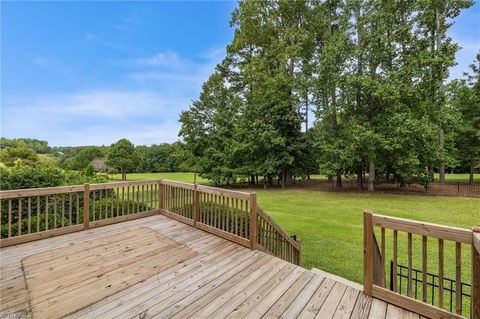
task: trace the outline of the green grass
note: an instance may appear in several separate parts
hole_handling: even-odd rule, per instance
[[[159,173],[131,173],[127,174],[127,180],[133,181],[137,180],[141,180],[162,179],[160,178],[184,182],[194,183],[194,173],[188,172],[161,172]],[[197,173],[197,183],[204,184],[208,183],[208,180],[201,178]],[[113,176],[113,180],[121,180],[121,174],[117,174]]]
[[[461,182],[468,183],[469,179],[469,174],[448,174],[448,172],[445,176],[447,182]],[[474,181],[478,183],[479,181],[480,183],[480,174],[474,174]],[[439,174],[437,173],[435,173],[435,181],[438,182],[439,178]]]
[[[302,265],[307,268],[316,267],[357,282],[363,282],[363,211],[367,209],[375,213],[471,229],[475,225],[480,225],[480,199],[472,198],[407,195],[336,193],[310,191],[305,190],[255,189],[258,195],[258,204],[290,234],[296,234],[302,241]],[[187,182],[193,182],[193,173],[154,173],[150,174],[128,174],[128,180],[164,178]],[[453,244],[445,242],[445,275],[454,278],[454,263],[455,253]],[[428,242],[430,269],[433,273],[437,271],[437,241],[432,239]],[[414,267],[421,269],[421,236],[414,236]],[[399,261],[406,266],[406,247],[407,239],[405,233],[399,233]],[[469,269],[469,251],[464,244],[462,254],[464,269]],[[391,248],[391,232],[387,230],[387,253]],[[465,271],[463,275],[464,281],[468,281],[471,275]],[[380,240],[379,233],[376,238]]]

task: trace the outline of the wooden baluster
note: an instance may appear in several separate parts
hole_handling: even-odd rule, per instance
[[[17,235],[20,236],[22,235],[22,202],[23,198],[19,198],[18,201],[18,228]]]
[[[422,300],[423,302],[427,302],[427,298],[428,278],[428,269],[427,262],[428,264],[427,257],[428,259],[427,250],[427,236],[422,236]]]
[[[239,231],[238,218],[238,198],[235,198],[234,211],[234,231],[237,236],[239,236],[240,235],[238,229]]]
[[[109,197],[109,189],[105,189],[104,192],[105,197],[104,198],[105,204],[104,219],[108,219],[108,213]]]
[[[49,197],[47,194],[45,197],[45,230],[48,230],[49,228],[49,220],[48,216],[49,210]]]
[[[28,220],[27,231],[29,235],[31,232],[31,197],[28,197],[27,207],[28,213],[27,211],[28,215]]]
[[[138,184],[137,188],[137,192],[136,196],[137,206],[136,212],[137,214],[140,210],[140,187]]]
[[[444,243],[443,239],[439,239],[438,242],[438,249],[439,261],[438,259],[439,269],[439,307],[443,309],[444,307]]]
[[[256,229],[257,225],[256,221],[257,211],[257,198],[255,193],[251,193],[250,196],[250,239],[251,249],[256,249],[257,245],[257,237],[256,239],[257,234]]]
[[[412,233],[408,233],[408,272],[407,291],[407,295],[408,297],[412,297],[412,251]]]
[[[455,307],[456,313],[461,315],[462,313],[462,287],[461,282],[462,284],[461,263],[461,244],[460,242],[456,242],[456,292]]]
[[[76,196],[76,224],[78,225],[80,221],[80,208],[79,197],[79,193],[76,193],[75,198]]]
[[[124,216],[125,212],[125,189],[126,188],[122,187],[122,216]]]
[[[145,208],[145,189],[144,185],[141,186],[142,198],[142,211],[148,211]],[[147,192],[148,190],[148,184],[147,186]]]
[[[115,187],[111,189],[111,194],[110,196],[111,202],[110,217],[113,218],[114,216],[114,208],[116,197]]]
[[[65,220],[64,221],[65,213],[65,194],[62,194],[62,205],[61,212],[62,214],[61,223],[63,229],[65,222],[64,224]]]
[[[102,217],[103,210],[102,212],[102,190],[100,190],[102,189],[98,190],[99,194],[99,200],[98,198],[99,204],[99,215],[98,219],[100,220],[104,219]]]
[[[41,213],[40,196],[37,196],[37,212],[36,217],[37,215],[36,228],[36,232],[39,232],[40,230],[40,215]]]
[[[57,194],[54,194],[53,196],[54,202],[54,206],[53,213],[54,213],[53,217],[54,221],[53,220],[54,224],[54,229],[58,228],[57,227]]]
[[[397,275],[398,255],[398,231],[394,229],[393,234],[393,262],[392,269],[393,267],[392,274],[392,280],[393,278],[392,287],[394,292],[397,292]]]
[[[69,226],[73,225],[72,224],[72,195],[70,192],[69,197]]]
[[[383,226],[381,229],[381,264],[383,269],[386,269],[385,264],[386,262],[385,253],[386,247],[385,249],[386,244],[385,237],[385,229]],[[383,271],[384,275],[383,277],[382,275],[382,287],[386,288],[386,284],[385,271]]]
[[[10,198],[8,201],[8,237],[9,239],[12,235],[12,201]]]
[[[96,192],[94,189],[92,192],[92,207],[93,215],[92,213],[93,221],[97,220],[96,219],[96,207],[95,202],[96,196]]]

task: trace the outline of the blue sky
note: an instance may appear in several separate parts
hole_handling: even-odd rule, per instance
[[[229,26],[230,15],[237,2],[198,2],[7,2],[1,1],[1,135],[7,137],[27,137],[45,139],[52,145],[108,145],[123,137],[129,138],[136,144],[147,144],[176,141],[179,128],[178,116],[200,92],[201,86],[224,56],[226,46],[233,38],[233,31]],[[450,31],[450,36],[464,48],[457,55],[459,65],[451,70],[451,77],[460,77],[480,47],[480,5],[478,4],[461,14]]]

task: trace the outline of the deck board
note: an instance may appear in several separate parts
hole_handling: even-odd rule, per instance
[[[417,315],[379,300],[365,296],[361,291],[325,274],[304,269],[262,252],[252,250],[161,215],[157,215],[40,240],[0,249],[0,276],[1,290],[0,317],[22,311],[33,314],[33,318],[153,318],[380,318],[406,318],[419,319]]]

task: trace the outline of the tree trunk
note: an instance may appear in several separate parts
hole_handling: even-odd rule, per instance
[[[293,183],[293,175],[291,170],[289,169],[287,169],[284,174],[285,184],[287,186],[291,186]]]
[[[374,188],[375,172],[375,166],[373,160],[370,160],[369,163],[369,170],[368,187],[368,191],[372,192],[376,189]]]
[[[469,183],[470,185],[474,184],[474,162],[473,157],[471,157],[470,162]]]
[[[342,173],[337,173],[336,178],[336,186],[337,188],[341,188],[342,186]]]
[[[439,133],[440,152],[441,160],[440,158],[439,176],[439,180],[440,184],[445,184],[445,160],[444,158],[445,154],[445,150],[444,146],[445,142],[444,130],[442,128]]]
[[[357,190],[363,190],[363,183],[362,172],[362,168],[360,168],[362,167],[358,168],[356,173],[357,175]]]
[[[125,168],[120,169],[122,170],[122,180],[125,181],[126,181],[126,173]]]

